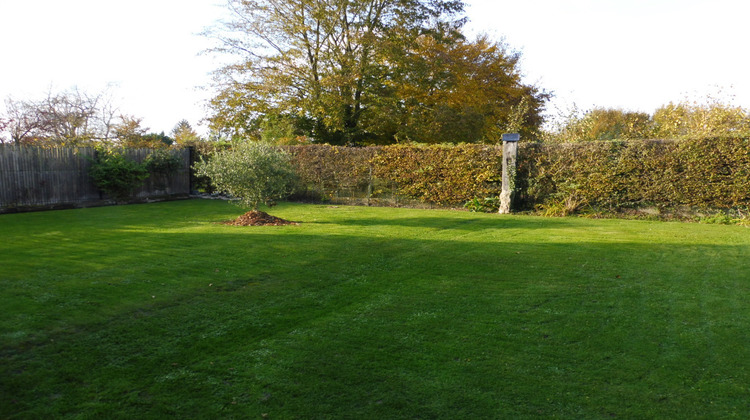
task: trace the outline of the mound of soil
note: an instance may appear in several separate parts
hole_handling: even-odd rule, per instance
[[[261,211],[249,211],[236,219],[229,221],[223,222],[224,224],[238,226],[272,226],[293,225],[297,225],[297,222],[289,221],[273,216]]]

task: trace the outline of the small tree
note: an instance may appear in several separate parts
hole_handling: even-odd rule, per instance
[[[256,211],[261,203],[268,205],[273,204],[274,200],[287,197],[293,190],[296,176],[287,153],[277,147],[263,143],[253,142],[246,142],[235,145],[231,150],[218,151],[207,161],[201,160],[193,166],[198,175],[208,177],[215,188],[226,192],[238,199],[239,203]]]

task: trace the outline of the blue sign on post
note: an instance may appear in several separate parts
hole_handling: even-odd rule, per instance
[[[518,133],[505,133],[507,134],[502,134],[502,141],[505,142],[518,142],[520,139],[520,134]]]

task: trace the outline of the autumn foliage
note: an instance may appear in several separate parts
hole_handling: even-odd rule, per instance
[[[519,148],[518,173],[518,193],[523,208],[540,210],[554,214],[571,213],[585,209],[611,211],[648,206],[660,208],[679,206],[726,209],[750,206],[750,138],[719,137],[680,141],[604,141],[567,144],[522,143]],[[387,195],[428,203],[458,207],[471,200],[498,196],[500,188],[501,146],[464,144],[455,146],[437,145],[402,145],[362,148],[349,148],[330,146],[295,146],[287,149],[292,156],[292,163],[300,176],[302,189],[309,197],[331,199],[366,195],[376,199]]]

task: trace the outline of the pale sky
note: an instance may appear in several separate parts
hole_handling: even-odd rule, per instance
[[[224,9],[215,5],[223,4],[223,0],[0,0],[0,100],[12,94],[14,98],[43,98],[52,87],[53,92],[66,90],[74,86],[91,93],[103,92],[108,85],[112,84],[113,103],[125,114],[143,118],[143,125],[152,131],[169,133],[181,119],[186,119],[196,128],[205,114],[203,103],[209,96],[203,88],[211,82],[209,73],[219,66],[212,62],[212,57],[198,54],[212,44],[198,34],[222,15]]]
[[[496,39],[504,38],[511,47],[521,51],[525,81],[555,93],[549,112],[566,111],[574,105],[583,110],[596,106],[652,112],[660,105],[719,92],[734,104],[750,109],[750,54],[746,53],[750,36],[750,0],[468,0],[469,32],[484,32]],[[211,57],[198,54],[211,44],[197,34],[225,13],[220,0],[0,0],[0,100],[6,97],[40,99],[51,89],[56,92],[76,86],[93,94],[112,84],[113,101],[123,113],[140,117],[151,131],[169,133],[179,120],[186,119],[201,132],[200,120],[206,115],[203,104],[211,93],[201,89],[210,83],[209,72],[219,66]]]
[[[550,107],[568,108],[574,104],[583,110],[598,106],[653,113],[656,108],[667,103],[704,98],[708,95],[720,96],[727,101],[750,110],[750,55],[746,52],[750,39],[750,0],[472,0],[468,10],[472,27],[498,38],[504,36],[508,44],[522,52],[522,65],[527,81],[553,91],[556,97]]]

